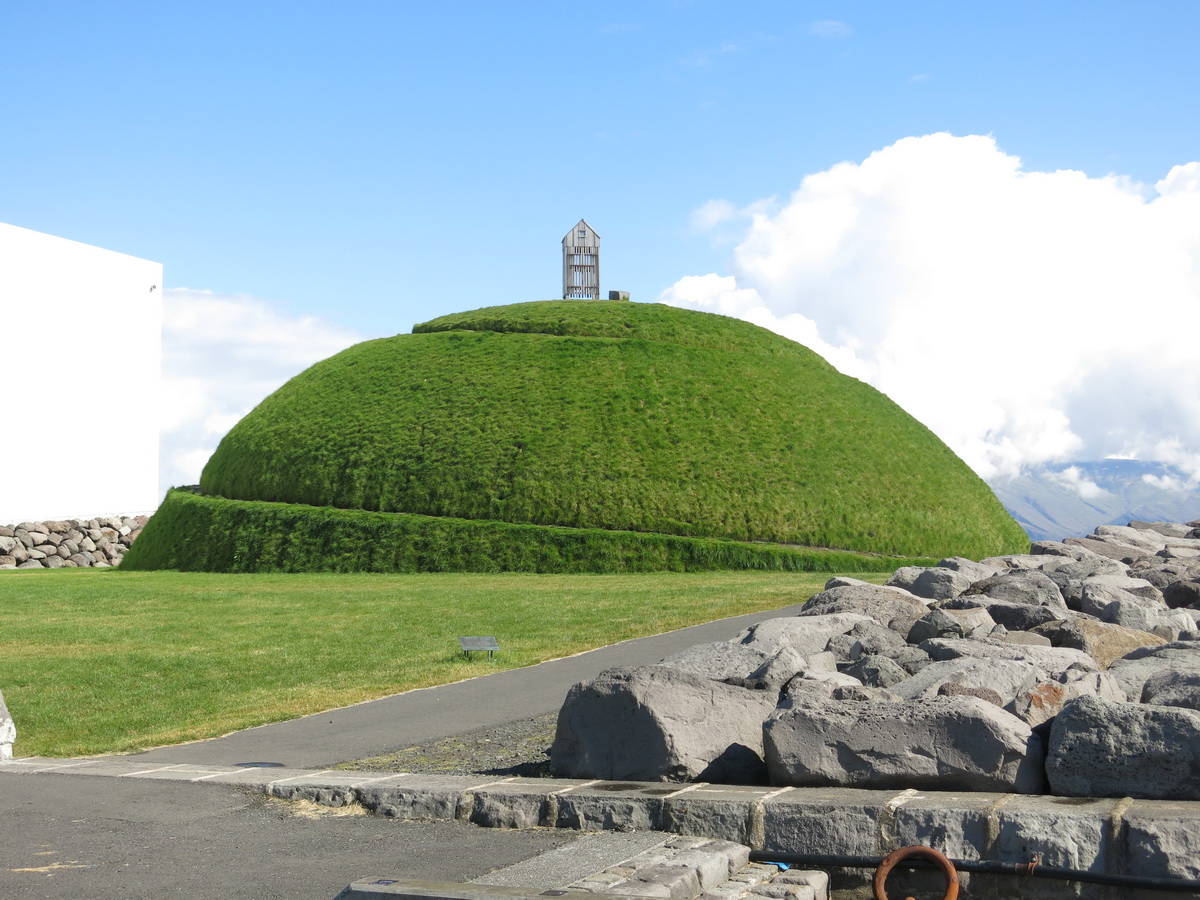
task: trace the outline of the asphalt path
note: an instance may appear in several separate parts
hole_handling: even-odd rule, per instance
[[[269,763],[302,768],[324,768],[348,761],[386,754],[432,740],[556,711],[572,684],[593,678],[606,668],[652,664],[665,657],[698,644],[730,639],[748,626],[768,618],[796,615],[802,603],[782,609],[724,619],[663,634],[623,642],[570,657],[431,688],[416,690],[284,722],[248,729],[220,738],[160,748],[137,755],[153,762],[234,765]]]

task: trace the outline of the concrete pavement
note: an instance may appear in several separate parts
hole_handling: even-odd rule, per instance
[[[369,815],[304,817],[296,814],[297,806],[226,785],[110,777],[66,777],[52,774],[16,776],[0,773],[0,900],[65,900],[86,897],[95,900],[155,900],[176,896],[230,900],[271,900],[279,897],[330,900],[350,883],[369,873],[390,873],[406,878],[457,881],[473,878],[570,842],[576,834],[547,830],[487,830],[454,821],[402,822]]]

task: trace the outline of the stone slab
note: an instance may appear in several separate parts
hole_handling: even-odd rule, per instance
[[[621,864],[647,850],[663,846],[672,836],[658,832],[597,832],[583,835],[578,840],[501,870],[473,879],[471,883],[516,887],[562,888],[596,873]]]
[[[755,810],[760,808],[763,800],[780,793],[779,788],[708,784],[696,784],[665,798],[663,802],[664,827],[673,832],[687,834],[702,834],[729,841],[750,845],[755,842]]]
[[[892,803],[892,840],[897,847],[919,844],[935,847],[949,857],[956,859],[975,860],[985,858],[994,843],[996,828],[996,810],[1013,799],[1012,794],[962,792],[958,793],[935,793],[919,792],[906,797],[896,797]]]
[[[644,830],[662,830],[664,798],[675,794],[685,786],[672,784],[598,781],[558,794],[554,827],[564,827],[584,831],[607,830],[617,828]]]
[[[762,818],[763,838],[762,850],[806,854],[833,853],[851,855],[883,856],[892,849],[884,838],[885,812],[890,804],[908,792],[831,788],[790,789],[763,802]]]
[[[1128,874],[1158,877],[1177,877],[1200,879],[1200,802],[1135,800],[1131,802],[1122,817],[1125,831],[1126,851],[1125,862]]]

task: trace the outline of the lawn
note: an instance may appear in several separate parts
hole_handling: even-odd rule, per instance
[[[18,728],[17,756],[68,756],[121,752],[203,738],[399,692],[528,665],[615,642],[725,617],[767,610],[803,601],[821,588],[828,574],[737,572],[584,576],[443,574],[412,575],[352,574],[267,575],[65,570],[0,572],[0,688]],[[468,662],[458,650],[459,635],[495,635],[502,649],[493,660],[479,654]],[[863,575],[877,583],[886,576]]]

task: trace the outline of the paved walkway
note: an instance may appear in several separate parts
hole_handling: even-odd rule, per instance
[[[574,656],[447,685],[413,691],[276,724],[249,729],[217,739],[157,749],[141,754],[136,758],[156,762],[234,765],[256,762],[311,769],[379,755],[461,733],[556,711],[572,684],[592,678],[609,667],[650,664],[697,644],[730,639],[748,626],[768,618],[795,615],[803,604],[726,619],[640,639],[630,640]]]

